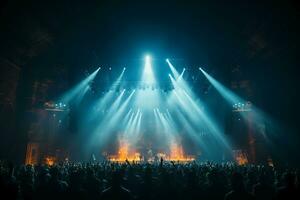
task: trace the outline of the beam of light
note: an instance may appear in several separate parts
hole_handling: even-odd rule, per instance
[[[113,115],[112,115],[110,120],[107,125],[112,125],[112,126],[118,122],[122,116],[131,99],[135,92],[135,91],[134,89],[131,93],[118,109],[117,108],[116,112],[112,112],[115,114]]]
[[[161,118],[161,116],[160,112],[158,108],[155,108],[155,114],[157,117],[157,123],[159,127],[161,130],[158,130],[161,131],[162,130],[163,131],[162,127],[163,125]]]
[[[102,118],[102,123],[100,125],[101,128],[101,125],[105,125],[105,130],[110,128],[112,127],[108,126],[107,126],[109,122],[110,124],[111,119],[118,109],[119,106],[121,102],[121,100],[125,92],[125,88],[119,95],[115,101],[113,103],[110,108],[107,112],[105,117],[104,118],[103,120]],[[103,123],[105,124],[102,124]]]
[[[177,134],[178,132],[179,127],[178,126],[175,122],[173,118],[170,114],[168,110],[167,110],[165,114],[164,115],[165,118],[168,122],[173,130],[176,131]]]
[[[222,133],[217,125],[212,120],[208,114],[209,113],[204,113],[194,100],[184,91],[185,96],[186,96],[190,103],[196,111],[201,117],[201,118],[211,131],[225,146],[229,148],[229,144],[228,143],[222,135]]]
[[[61,97],[59,98],[60,100],[60,102],[63,102],[69,104],[75,99],[76,101],[76,97],[80,96],[79,100],[81,100],[86,92],[87,90],[88,85],[91,83],[96,76],[99,70],[100,70],[100,66],[99,68],[92,73],[92,74],[87,77],[74,87],[67,92]],[[77,101],[75,102],[78,103]]]
[[[119,113],[123,113],[125,109],[129,103],[136,90],[134,89],[123,103],[119,109],[118,111]]]
[[[184,67],[183,70],[179,76],[177,82],[181,82],[183,78],[184,73],[186,69]]]
[[[134,140],[136,139],[134,137],[135,133],[135,129],[137,122],[139,116],[141,111],[138,108],[138,110],[134,117],[132,121],[127,128],[127,130],[125,130],[125,134],[127,134],[127,137],[133,141]]]
[[[186,96],[183,95],[184,90],[179,87],[177,82],[171,77],[171,80],[173,84],[175,89],[172,92],[172,93],[176,98],[181,108],[184,109],[185,113],[187,113],[189,116],[195,123],[199,121],[199,113],[200,114],[201,114],[200,110],[199,106],[194,106],[193,104],[191,105],[187,99]],[[197,111],[196,113],[195,115],[195,111]],[[201,117],[202,115],[200,116]]]
[[[172,134],[172,138],[175,138],[173,139],[180,137],[179,131],[179,127],[178,124],[176,124],[174,120],[171,116],[170,117],[166,111],[164,114],[163,112],[163,116],[167,124],[168,131]]]
[[[108,136],[108,132],[109,132],[115,129],[117,127],[115,127],[110,123],[113,116],[116,112],[121,102],[121,100],[125,92],[125,88],[119,95],[110,108],[107,112],[104,118],[102,118],[100,123],[98,127],[96,128],[94,132],[94,136],[92,137],[91,141],[93,144],[94,145],[98,143],[96,142],[102,143],[102,144],[105,143]],[[101,142],[100,141],[101,138]]]
[[[141,130],[141,125],[142,117],[143,113],[141,113],[138,120],[136,128],[136,132],[139,134]]]
[[[200,143],[200,146],[204,149],[206,149],[207,148],[202,139],[199,135],[198,132],[200,131],[195,130],[192,126],[189,120],[187,119],[186,118],[178,109],[175,109],[176,116],[178,117],[183,126],[186,131],[193,139],[194,140],[196,140],[199,145]]]
[[[125,72],[126,68],[124,67],[121,73],[114,83],[111,85],[110,90],[115,90],[120,84],[123,76]]]
[[[161,130],[160,130],[163,134],[165,131],[165,129],[164,124],[162,120],[161,114],[158,108],[156,108],[155,111],[156,114],[158,119],[159,126]]]
[[[209,129],[214,136],[214,137],[220,141],[228,150],[230,147],[227,140],[222,136],[222,131],[220,131],[216,123],[209,117],[208,113],[203,113],[205,112],[201,110],[201,106],[200,106],[195,102],[191,96],[194,96],[193,93],[188,86],[188,85],[182,78],[180,81],[176,81],[171,75],[170,77],[171,81],[174,87],[174,91],[173,93],[177,99],[181,108],[183,108],[186,114],[192,119],[194,123],[201,121],[202,121],[205,126]]]
[[[186,122],[189,122],[189,124],[195,124],[198,129],[202,129],[206,126],[203,121],[202,116],[197,112],[198,108],[197,109],[193,108],[187,100],[188,99],[185,99],[183,95],[178,95],[176,91],[174,89],[173,93],[176,98],[175,97],[174,101],[170,102],[171,104],[175,104],[171,102],[175,102],[180,103],[173,107],[173,110],[178,110],[177,112],[177,116],[179,111],[181,115],[184,116]]]
[[[200,108],[188,94],[187,96],[187,92],[183,89],[179,85],[171,76],[171,81],[175,89],[173,93],[176,97],[178,101],[181,106],[186,112],[186,113],[190,115],[194,122],[199,121],[199,116],[198,116],[200,113],[200,117],[203,117],[203,114]],[[191,113],[195,113],[195,110],[198,115],[193,114]]]
[[[83,90],[83,91],[78,94],[75,98],[75,105],[77,105],[81,102],[85,95],[88,91],[89,90],[91,89],[89,85],[87,85]]]
[[[168,122],[163,114],[158,110],[157,109],[158,116],[162,125],[162,129],[164,130],[163,133],[165,134],[168,139],[168,141],[171,141],[174,137],[174,130]]]
[[[173,90],[171,94],[175,96],[177,100],[176,103],[180,103],[178,104],[181,105],[184,109],[189,110],[189,108],[188,106],[187,108],[185,103],[180,96],[179,96],[177,91],[175,89],[174,92]]]
[[[138,90],[136,93],[135,99],[134,101],[134,105],[142,109],[142,110],[151,111],[154,107],[158,107],[161,102],[161,98],[160,91],[158,90],[146,89],[144,90]]]
[[[182,89],[182,88],[174,78],[169,74],[169,77],[175,90],[177,90]]]
[[[174,79],[169,73],[169,78],[170,78],[174,88],[177,89],[184,90],[188,92],[189,93],[193,93],[193,92],[190,88],[187,83],[183,78],[184,77],[182,77],[185,71],[185,69],[184,67],[182,74],[181,72],[182,76],[181,74],[176,80],[176,78]],[[174,67],[174,72],[175,70],[177,75],[178,73]]]
[[[140,133],[141,129],[141,125],[142,117],[143,113],[141,112],[140,111],[137,115],[137,121],[135,118],[133,121],[130,132],[131,132],[130,136],[131,135],[129,139],[132,146],[136,146],[137,143],[140,137],[141,131]]]
[[[125,92],[125,89],[123,89],[119,96],[117,98],[111,106],[109,110],[108,111],[107,117],[108,115],[109,117],[116,112],[121,102],[121,100]]]
[[[189,111],[186,113],[196,113],[196,115],[192,115],[192,114],[189,115],[194,122],[195,123],[200,121],[204,122],[201,124],[204,124],[211,132],[214,136],[228,148],[229,148],[229,144],[228,143],[222,135],[223,135],[218,126],[211,118],[208,113],[205,113],[200,107],[191,97],[186,91],[182,90],[180,97],[182,97],[184,100],[181,101],[185,102],[184,107],[184,108]]]
[[[132,112],[132,107],[127,113],[123,119],[122,122],[122,126],[124,127],[128,122],[131,115],[133,111]]]
[[[178,131],[176,128],[173,123],[173,120],[168,117],[168,113],[161,113],[158,109],[158,115],[162,124],[162,129],[164,129],[165,139],[166,141],[164,145],[169,149],[169,159],[179,160],[181,159],[185,160],[185,158],[183,150],[180,144],[180,147],[178,146],[180,138],[180,134],[179,136]]]
[[[92,120],[98,117],[99,117],[102,112],[102,111],[106,110],[107,107],[110,106],[109,104],[111,101],[115,93],[115,90],[120,84],[126,68],[124,68],[122,72],[118,77],[112,84],[109,89],[108,92],[104,93],[106,94],[100,98],[96,101],[92,107],[92,109],[87,120],[90,122]]]
[[[153,111],[155,119],[155,133],[159,132],[160,130],[161,132],[160,128],[161,126],[159,118],[157,111],[156,107],[155,109],[154,107]]]
[[[166,63],[167,62],[169,67],[170,67],[172,73],[176,81],[178,79],[179,75],[179,74],[175,68],[169,60],[170,59],[166,59]]]
[[[145,90],[138,90],[136,96],[135,100],[134,105],[144,110],[148,111],[152,111],[153,108],[158,106],[160,102],[160,95],[159,90],[152,90],[148,88],[149,86],[152,87],[155,83],[156,82],[152,67],[152,62],[151,58],[148,54],[145,59],[145,63],[144,70],[142,75],[141,82],[147,86],[148,86]]]
[[[151,58],[148,54],[145,58],[145,62],[144,69],[142,77],[142,81],[145,83],[151,85],[149,84],[153,84],[155,83],[155,79],[154,74],[152,69],[152,65]]]
[[[171,133],[172,132],[174,134],[176,134],[177,128],[176,130],[175,125],[172,120],[173,119],[169,119],[166,113],[162,113],[162,115],[167,125],[167,127]]]
[[[95,108],[97,112],[98,111],[104,108],[107,104],[115,92],[114,91],[117,87],[118,86],[119,86],[125,71],[125,67],[122,72],[119,76],[110,87],[108,91],[105,95],[104,97],[100,98],[98,102],[95,103],[94,108]]]
[[[125,125],[124,134],[126,134],[127,133],[129,128],[130,128],[132,121],[135,115],[135,113],[133,112],[131,112],[129,120],[125,122],[126,124]]]
[[[139,111],[138,112],[133,120],[131,125],[128,131],[128,139],[130,142],[132,146],[136,146],[138,140],[140,135],[140,131],[138,125],[139,127],[140,120],[141,122],[142,113],[143,112]]]
[[[268,144],[272,145],[270,141],[272,140],[266,135],[264,131],[261,131],[261,126],[264,125],[268,126],[269,129],[274,133],[278,133],[280,132],[279,123],[274,121],[271,117],[260,109],[253,105],[251,105],[251,107],[249,111],[245,112],[239,112],[239,113],[244,120],[249,124],[250,123],[252,127],[253,125],[253,130],[257,130],[263,137]],[[230,105],[230,106],[235,105],[242,102],[242,103],[247,101],[246,100],[236,94],[228,88],[223,85],[206,72],[201,68],[199,68],[199,69],[213,86],[219,93]],[[250,114],[248,113],[251,112]]]
[[[232,105],[236,103],[243,102],[243,100],[241,98],[234,94],[234,93],[224,86],[219,82],[207,73],[201,68],[198,69],[204,74],[204,75],[217,91]]]

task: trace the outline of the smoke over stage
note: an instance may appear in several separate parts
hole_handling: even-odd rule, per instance
[[[110,160],[122,161],[129,160],[139,160],[150,161],[162,157],[169,160],[192,160],[204,153],[208,156],[208,153],[225,151],[229,146],[218,126],[209,115],[205,109],[203,104],[184,79],[185,68],[179,73],[168,59],[164,62],[164,67],[168,69],[170,73],[166,73],[162,75],[165,79],[162,80],[155,75],[158,67],[154,65],[150,56],[146,56],[141,67],[143,69],[140,80],[130,86],[126,82],[126,74],[130,72],[124,67],[116,79],[109,87],[107,91],[101,94],[99,98],[93,101],[92,106],[84,106],[91,102],[88,97],[84,97],[86,88],[90,88],[90,82],[97,79],[99,73],[101,77],[101,70],[95,72],[88,77],[89,81],[82,81],[86,84],[80,91],[79,98],[72,103],[78,105],[81,100],[80,126],[78,131],[82,133],[81,142],[85,146],[81,148],[88,152],[94,152],[95,155],[100,153]],[[68,93],[60,100],[65,103],[64,98],[68,98]],[[83,106],[88,109],[82,109]],[[96,80],[93,84],[97,84]]]
[[[252,105],[236,95],[200,68],[194,71],[182,67],[182,63],[172,59],[160,60],[147,56],[134,63],[133,67],[123,67],[115,69],[111,67],[100,67],[72,88],[61,95],[56,101],[45,104],[46,110],[51,113],[52,121],[50,126],[52,131],[49,135],[47,142],[47,149],[42,152],[46,154],[56,151],[52,157],[56,159],[89,160],[92,154],[93,159],[104,159],[121,162],[126,160],[133,161],[154,161],[162,158],[166,160],[187,161],[206,159],[220,161],[230,160],[234,157],[233,150],[237,148],[232,142],[231,138],[225,132],[226,113],[236,112],[241,114],[239,117],[247,121],[246,115],[252,110]],[[247,156],[240,152],[238,156],[247,161]],[[261,122],[257,120],[253,124]],[[257,115],[253,115],[258,119]]]

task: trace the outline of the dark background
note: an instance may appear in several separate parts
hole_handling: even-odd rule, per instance
[[[24,151],[27,138],[25,112],[32,108],[32,85],[37,80],[55,85],[44,94],[44,100],[51,100],[59,93],[72,85],[82,78],[82,74],[86,71],[94,70],[96,66],[120,65],[142,57],[145,52],[150,52],[156,59],[163,59],[167,57],[182,60],[192,70],[202,66],[217,79],[229,87],[232,80],[236,78],[246,79],[251,82],[253,95],[251,97],[252,102],[275,119],[282,126],[286,136],[284,145],[296,147],[299,143],[299,99],[298,68],[299,60],[298,56],[299,40],[299,10],[300,6],[298,1],[265,2],[259,1],[226,1],[222,2],[202,1],[197,2],[191,1],[80,1],[76,0],[64,1],[21,1],[1,1],[0,34],[0,59],[14,64],[20,69],[17,81],[16,97],[11,110],[1,109],[1,135],[5,144],[12,144],[8,152],[6,147],[1,149],[1,156],[7,155],[20,157],[20,152]],[[6,68],[1,67],[1,81],[5,83]],[[9,89],[4,87],[2,94],[3,97]],[[235,77],[235,70],[239,71],[239,76]],[[297,155],[296,148],[290,148]]]

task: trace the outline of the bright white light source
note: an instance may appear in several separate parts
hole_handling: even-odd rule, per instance
[[[143,77],[142,76],[143,81],[147,84],[153,84],[155,82],[154,75],[152,70],[151,57],[148,55],[146,55],[145,59],[145,63]]]
[[[151,61],[151,57],[148,55],[147,54],[145,58],[146,62],[150,62]]]

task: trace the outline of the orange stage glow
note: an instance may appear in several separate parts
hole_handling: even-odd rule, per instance
[[[192,156],[186,156],[185,154],[182,146],[178,146],[180,145],[174,143],[174,144],[171,145],[170,154],[169,158],[165,158],[167,159],[165,160],[176,161],[186,162],[195,160],[196,159]]]
[[[235,159],[237,164],[240,165],[244,165],[248,164],[248,159],[246,153],[240,150],[238,150],[234,152]]]
[[[108,156],[108,159],[113,162],[125,162],[126,160],[131,162],[132,161],[138,162],[143,161],[145,161],[142,157],[140,153],[134,150],[131,150],[128,143],[124,141],[121,141],[119,147],[118,153],[119,154],[115,155]],[[195,160],[195,156],[189,156],[185,155],[183,148],[183,147],[176,144],[172,144],[170,147],[170,153],[168,154],[160,152],[155,155],[159,158],[163,158],[163,160],[168,161],[169,161],[190,162]],[[154,157],[151,157],[146,160],[149,162],[155,161]]]
[[[126,160],[131,161],[141,161],[141,158],[140,153],[134,151],[129,149],[129,145],[128,143],[124,141],[120,141],[120,143],[118,153],[117,155],[113,155],[109,156],[109,160],[113,162],[125,162]]]
[[[55,159],[56,161],[55,157],[52,157],[50,156],[45,158],[45,163],[50,166],[54,165],[55,163]]]

